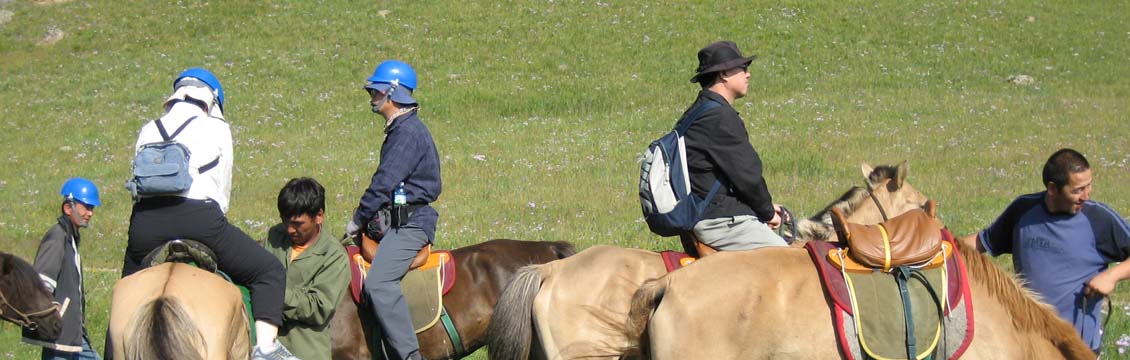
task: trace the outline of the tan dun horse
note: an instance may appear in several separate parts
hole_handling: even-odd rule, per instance
[[[0,317],[35,333],[36,338],[49,339],[58,337],[62,327],[62,323],[59,312],[59,306],[55,304],[53,296],[44,286],[38,274],[31,265],[24,260],[11,254],[0,252]]]
[[[503,293],[491,322],[490,355],[492,359],[508,360],[534,358],[558,359],[597,358],[619,358],[619,352],[611,349],[621,349],[635,344],[635,340],[624,336],[623,328],[632,295],[643,282],[666,274],[666,268],[659,254],[651,251],[605,246],[595,246],[567,259],[522,269]],[[873,224],[913,209],[921,209],[928,199],[905,182],[908,165],[904,162],[897,166],[881,166],[877,168],[864,164],[861,169],[867,180],[867,187],[854,187],[814,217],[798,222],[798,238],[806,240],[827,239],[834,235],[828,213],[832,207],[839,208],[852,222]]]
[[[167,359],[245,359],[250,356],[249,323],[240,292],[238,288],[217,275],[184,263],[164,263],[143,270],[119,280],[113,289],[109,334],[116,360]]]
[[[645,283],[639,290],[633,300],[627,336],[637,338],[644,359],[837,359],[842,357],[833,326],[833,317],[817,271],[805,249],[791,248],[772,248],[710,256],[685,269]],[[959,246],[969,276],[974,318],[973,338],[962,359],[1095,359],[1095,355],[1081,340],[1072,326],[1061,320],[1050,307],[1038,302],[1008,274],[975,250]]]
[[[443,304],[459,334],[463,351],[457,351],[442,324],[438,324],[417,334],[421,353],[427,359],[455,359],[468,355],[487,343],[487,330],[496,301],[503,288],[521,267],[532,264],[539,264],[568,257],[577,252],[569,242],[527,241],[497,239],[451,250],[456,266],[456,281],[450,292],[443,296]],[[329,325],[333,342],[333,359],[368,360],[373,358],[366,339],[373,337],[371,331],[375,323],[372,312],[366,309],[360,311],[348,290]]]

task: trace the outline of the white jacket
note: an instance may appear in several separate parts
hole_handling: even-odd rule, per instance
[[[217,203],[225,214],[229,207],[233,161],[233,141],[229,125],[224,119],[211,116],[200,107],[191,102],[172,102],[167,112],[160,120],[170,137],[188,118],[197,117],[173,139],[189,148],[190,154],[190,173],[193,178],[192,186],[188,191],[179,195],[188,198],[202,200],[211,199]],[[155,121],[150,121],[141,128],[135,148],[135,154],[146,144],[163,141]],[[218,164],[202,174],[198,172],[199,168],[219,158]]]

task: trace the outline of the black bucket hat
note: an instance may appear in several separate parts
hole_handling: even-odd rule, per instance
[[[747,67],[756,58],[756,54],[745,58],[743,56],[735,43],[731,41],[718,41],[704,47],[698,53],[699,65],[697,69],[697,73],[689,80],[693,83],[699,82],[701,77],[707,74],[739,67]]]

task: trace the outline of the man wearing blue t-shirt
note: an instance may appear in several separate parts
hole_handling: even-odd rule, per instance
[[[1088,162],[1082,154],[1072,149],[1060,149],[1049,158],[1043,169],[1043,180],[1047,191],[1020,196],[1010,204],[995,222],[977,234],[962,239],[966,245],[975,245],[979,251],[987,251],[994,256],[1011,252],[1015,269],[1026,281],[1028,286],[1054,307],[1062,318],[1074,325],[1084,340],[1097,354],[1101,346],[1101,308],[1103,297],[1112,293],[1119,281],[1130,278],[1130,261],[1125,261],[1130,255],[1130,229],[1124,219],[1106,204],[1090,200],[1093,174]],[[1109,263],[1121,263],[1108,269]]]

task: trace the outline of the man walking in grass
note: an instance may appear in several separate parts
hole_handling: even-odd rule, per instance
[[[699,83],[702,88],[693,104],[682,116],[687,117],[698,108],[713,103],[718,105],[702,112],[696,119],[680,119],[693,122],[685,133],[687,163],[693,195],[704,197],[716,186],[720,188],[706,209],[702,220],[694,226],[694,234],[698,241],[717,250],[745,250],[771,246],[787,246],[786,242],[772,230],[781,225],[780,206],[774,205],[762,172],[762,161],[750,142],[744,121],[733,107],[733,102],[747,94],[750,75],[747,68],[756,56],[744,57],[734,42],[720,41],[706,46],[698,52],[699,67],[690,81]]]
[[[36,338],[36,332],[24,329],[24,342],[42,347],[41,359],[58,360],[80,359],[85,360],[100,359],[99,355],[92,349],[85,321],[86,309],[85,293],[79,248],[81,241],[79,229],[88,226],[96,207],[101,205],[98,189],[92,181],[82,178],[72,178],[65,182],[59,192],[63,197],[60,216],[41,241],[34,262],[35,269],[60,306],[59,310],[62,320],[62,329],[57,339],[44,339]]]
[[[1112,294],[1118,282],[1130,277],[1130,239],[1130,228],[1120,215],[1107,205],[1090,199],[1093,186],[1093,172],[1086,158],[1077,151],[1065,148],[1054,153],[1043,167],[1043,182],[1046,191],[1024,195],[1016,198],[990,226],[981,232],[961,238],[962,246],[975,246],[981,252],[987,251],[994,256],[1011,252],[1015,271],[1025,279],[1026,285],[1054,307],[1062,318],[1072,324],[1097,354],[1101,349],[1101,310],[1104,297]],[[1119,262],[1116,266],[1108,268],[1109,264]]]

